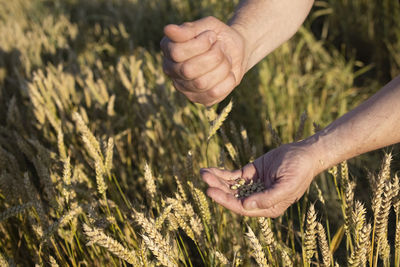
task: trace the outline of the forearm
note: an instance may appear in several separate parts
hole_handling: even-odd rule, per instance
[[[370,151],[400,142],[400,133],[399,129],[400,119],[400,75],[365,102],[353,110],[336,120],[323,130],[310,137],[306,142],[310,142],[314,148],[315,154],[318,158],[319,172],[340,162],[366,152]]]
[[[292,37],[301,25],[308,14],[312,6],[313,0],[242,0],[229,24],[243,36],[245,40],[247,57],[246,72],[263,58],[280,45]]]

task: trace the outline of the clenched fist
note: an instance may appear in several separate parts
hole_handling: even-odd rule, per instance
[[[187,98],[193,102],[199,103],[210,106],[223,100],[240,82],[245,72],[246,64],[246,54],[245,41],[242,35],[233,28],[213,17],[208,17],[192,22],[188,22],[181,25],[167,25],[164,29],[165,35],[161,42],[161,48],[164,54],[163,68],[165,73],[171,78],[176,89],[183,93]]]

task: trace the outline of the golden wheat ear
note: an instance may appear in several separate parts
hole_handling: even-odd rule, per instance
[[[209,133],[207,138],[207,142],[214,136],[217,131],[222,125],[224,121],[225,121],[232,109],[233,105],[233,101],[231,100],[228,104],[217,117],[212,123],[210,129],[209,128]]]

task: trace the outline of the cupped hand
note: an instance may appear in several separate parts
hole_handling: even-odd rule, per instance
[[[220,204],[236,213],[247,216],[277,217],[283,214],[285,210],[302,196],[309,186],[314,176],[318,174],[318,160],[308,144],[302,142],[283,145],[273,150],[256,159],[253,163],[249,163],[240,170],[230,171],[213,168],[202,169],[201,174],[202,178],[209,186],[206,194]],[[236,179],[241,177],[247,180],[262,181],[266,189],[260,193],[255,193],[244,199],[239,199],[234,196],[237,191],[230,189],[230,185],[234,184]]]
[[[164,55],[163,62],[163,68],[165,73],[171,78],[176,89],[183,93],[187,98],[193,102],[199,103],[210,106],[223,100],[240,82],[245,72],[246,62],[246,57],[245,41],[241,34],[233,28],[213,17],[207,17],[196,21],[184,23],[180,26],[171,24],[166,26],[164,30],[165,35],[160,44]]]

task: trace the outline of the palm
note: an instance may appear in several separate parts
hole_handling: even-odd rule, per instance
[[[256,161],[245,166],[241,170],[231,171],[224,171],[216,169],[210,169],[202,172],[203,179],[208,183],[209,187],[206,193],[218,203],[235,212],[243,215],[252,216],[259,216],[276,217],[280,215],[293,203],[302,196],[311,182],[314,175],[315,166],[313,156],[306,150],[302,147],[296,144],[288,144],[273,150],[259,158]],[[239,177],[256,180],[262,180],[266,188],[263,192],[257,193],[250,196],[245,199],[237,199],[234,195],[235,191],[228,187]]]

